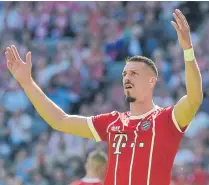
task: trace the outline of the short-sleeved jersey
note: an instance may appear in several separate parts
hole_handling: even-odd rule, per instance
[[[106,172],[106,176],[104,181],[104,185],[170,185],[170,177],[174,159],[178,149],[179,144],[187,128],[182,130],[179,126],[174,115],[174,106],[163,108],[156,106],[153,109],[145,114],[138,116],[130,116],[129,112],[122,113],[114,112],[100,115],[88,118],[88,125],[97,141],[106,141],[108,144],[108,163]]]
[[[85,177],[80,180],[76,181],[69,185],[102,185],[102,181],[100,179],[94,178],[87,178]]]

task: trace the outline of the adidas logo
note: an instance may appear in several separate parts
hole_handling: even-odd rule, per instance
[[[120,126],[115,126],[111,127],[111,130],[114,131],[120,131]]]

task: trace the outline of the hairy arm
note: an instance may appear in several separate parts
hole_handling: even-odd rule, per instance
[[[192,46],[192,42],[190,36],[190,31],[189,26],[186,19],[182,13],[178,10],[176,10],[174,14],[174,17],[176,21],[176,23],[172,22],[172,24],[175,28],[177,32],[178,38],[180,44],[184,50],[185,65],[186,85],[186,95],[180,99],[174,108],[174,114],[177,121],[180,127],[182,128],[188,125],[191,121],[195,115],[199,108],[202,102],[203,97],[202,88],[202,80],[201,76],[196,59],[195,59],[193,50]]]

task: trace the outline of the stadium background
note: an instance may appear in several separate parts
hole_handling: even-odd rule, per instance
[[[179,7],[186,16],[191,27],[191,33],[196,55],[203,78],[204,101],[189,130],[185,135],[175,160],[172,176],[172,185],[209,185],[209,68],[209,2],[203,2],[0,2],[0,9],[0,131],[0,185],[47,185],[51,184],[66,185],[84,175],[84,164],[87,154],[94,149],[101,149],[106,151],[106,145],[74,136],[53,131],[37,114],[22,90],[8,72],[4,55],[5,47],[12,44],[16,45],[23,58],[27,50],[32,50],[33,72],[34,78],[48,96],[52,100],[68,113],[89,116],[114,110],[124,111],[129,107],[125,104],[121,79],[121,74],[124,64],[124,60],[127,56],[144,55],[153,59],[158,67],[160,74],[158,85],[155,92],[154,99],[155,103],[161,106],[167,106],[173,104],[185,93],[184,64],[182,50],[178,44],[175,31],[170,23],[174,9]]]

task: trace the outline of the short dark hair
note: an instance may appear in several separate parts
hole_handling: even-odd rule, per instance
[[[157,77],[158,75],[158,71],[156,66],[154,62],[150,59],[146,57],[142,56],[134,56],[126,59],[126,63],[131,62],[141,62],[146,64],[156,75]]]

